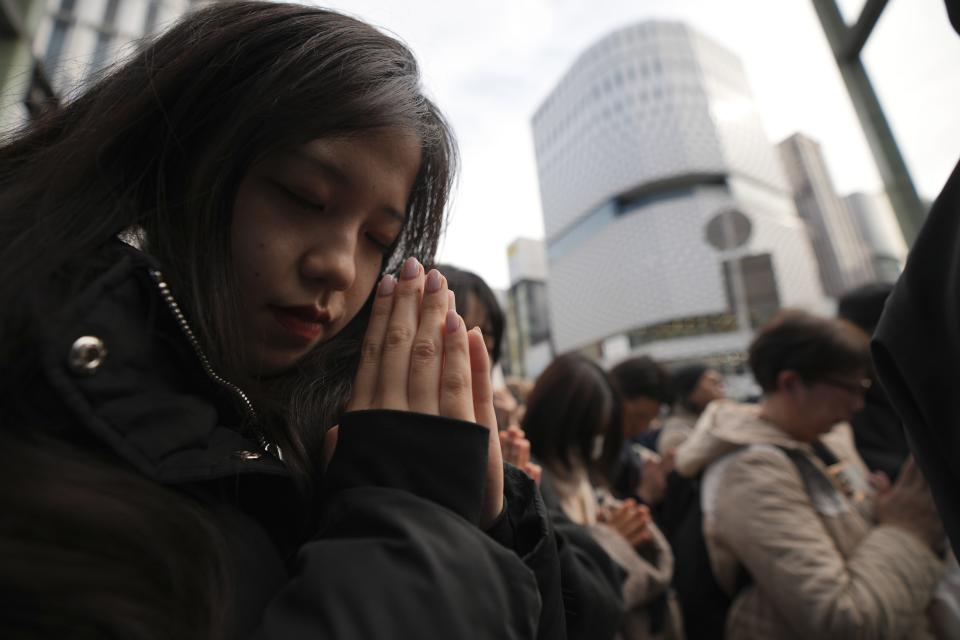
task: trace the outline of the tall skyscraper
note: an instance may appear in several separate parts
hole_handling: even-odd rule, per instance
[[[141,38],[163,29],[188,10],[206,3],[210,0],[47,0],[47,15],[37,34],[34,47],[36,54],[43,59],[54,88],[59,95],[67,94],[78,87],[87,79],[125,53],[132,52]]]
[[[876,279],[870,259],[852,216],[846,205],[836,193],[819,143],[805,135],[798,133],[781,142],[778,146],[800,215],[809,226],[823,286],[828,296],[837,297],[849,289]]]
[[[545,248],[542,241],[518,237],[507,249],[510,283],[506,308],[508,331],[511,337],[509,358],[511,374],[534,379],[550,362],[554,355],[551,341],[547,287],[548,271]]]
[[[844,201],[850,213],[868,252],[876,280],[884,282],[894,282],[899,276],[905,263],[908,249],[893,210],[885,194],[854,193],[845,197]]]
[[[607,36],[583,52],[534,114],[533,125],[550,273],[550,311],[554,343],[560,352],[579,349],[610,360],[641,352],[670,362],[688,359],[740,360],[754,328],[783,306],[827,309],[806,227],[797,214],[777,155],[766,137],[741,64],[734,54],[683,24],[657,21],[628,26]]]

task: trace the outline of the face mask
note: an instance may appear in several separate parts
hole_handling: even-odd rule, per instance
[[[604,448],[605,440],[604,435],[598,435],[594,436],[592,449],[591,456],[591,461],[596,462],[602,457]]]

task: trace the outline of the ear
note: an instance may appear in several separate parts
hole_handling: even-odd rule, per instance
[[[782,370],[777,377],[777,387],[779,391],[791,393],[795,391],[801,382],[800,378],[796,371],[790,370]]]

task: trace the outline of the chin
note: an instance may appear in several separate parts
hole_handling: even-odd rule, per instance
[[[278,376],[294,368],[310,351],[306,351],[298,354],[282,353],[257,354],[253,357],[249,369],[256,377],[271,377]]]

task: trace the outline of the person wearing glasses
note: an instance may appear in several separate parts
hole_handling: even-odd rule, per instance
[[[755,406],[719,399],[706,408],[693,435],[676,451],[677,472],[691,478],[703,472],[700,493],[704,537],[714,578],[731,600],[726,622],[727,638],[901,638],[930,637],[925,612],[942,575],[944,533],[925,482],[912,462],[906,464],[896,484],[878,489],[871,485],[867,469],[856,450],[847,420],[862,407],[871,383],[868,377],[868,341],[865,334],[843,320],[818,317],[802,311],[783,311],[759,330],[749,349],[749,364],[764,394]]]

